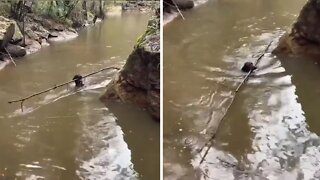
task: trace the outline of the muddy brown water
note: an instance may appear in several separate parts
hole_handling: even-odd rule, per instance
[[[110,103],[107,107],[98,100],[105,90],[105,86],[110,80],[115,71],[106,71],[85,79],[86,86],[79,92],[75,92],[73,86],[64,87],[26,101],[24,105],[24,113],[20,111],[19,104],[6,104],[7,101],[25,96],[71,79],[75,73],[86,74],[108,66],[122,66],[132,49],[137,38],[144,32],[150,15],[135,13],[127,13],[120,16],[108,17],[106,21],[93,27],[89,27],[81,31],[76,39],[66,42],[56,43],[22,59],[16,60],[17,67],[10,65],[0,71],[0,80],[1,84],[0,93],[1,100],[0,107],[0,179],[62,179],[159,179],[159,140],[160,125],[156,122],[145,112],[133,106],[116,103]]]
[[[241,90],[222,124],[213,146],[201,165],[200,161],[204,154],[198,152],[205,142],[209,139],[217,120],[221,118],[231,98],[231,94],[240,82],[244,75],[240,70],[244,62],[249,61],[254,62],[270,41],[274,41],[270,49],[275,48],[278,39],[290,26],[296,18],[305,1],[277,0],[209,0],[208,2],[184,13],[185,19],[178,18],[164,26],[164,169],[164,175],[165,179],[268,179],[320,179],[320,146],[319,97],[320,89],[319,85],[320,69],[319,64],[315,61],[307,58],[277,57],[269,53],[262,59],[255,74]]]

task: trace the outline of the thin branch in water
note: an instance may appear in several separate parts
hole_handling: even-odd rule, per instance
[[[16,65],[16,64],[11,55],[4,46],[4,49],[9,56],[11,60],[14,65],[15,67]]]
[[[9,104],[13,103],[20,102],[22,113],[23,111],[23,104],[25,100],[26,102],[26,100],[38,95],[48,92],[57,88],[60,87],[67,85],[76,81],[76,78],[75,80],[71,80],[67,82],[61,84],[55,85],[52,87],[47,89],[33,94],[23,98],[17,100],[13,100],[8,102]],[[91,73],[84,76],[83,77],[83,78],[96,74],[105,70],[113,69],[118,70],[120,70],[120,68],[116,67],[107,67]]]
[[[68,118],[73,118],[77,116],[52,116],[50,117],[45,117],[48,119],[55,119]]]
[[[217,128],[207,143],[206,142],[202,148],[200,148],[199,153],[201,153],[206,146],[207,148],[207,149],[205,153],[200,162],[201,165],[204,161],[209,151],[213,145],[213,141],[218,133],[222,122],[225,118],[230,108],[234,102],[235,99],[237,94],[241,88],[248,80],[250,76],[253,72],[255,70],[251,69],[244,77],[242,81],[237,87],[233,94],[231,101],[225,111],[222,117],[218,122]],[[259,65],[258,64],[270,47],[273,41],[271,41],[265,49],[263,53],[259,56],[255,63],[255,66]],[[213,119],[210,119],[207,124],[208,125],[212,120]]]
[[[21,107],[20,106],[22,113],[23,111],[23,104],[24,100],[22,100],[20,105]]]

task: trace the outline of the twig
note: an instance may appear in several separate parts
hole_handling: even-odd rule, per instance
[[[218,122],[218,124],[215,131],[207,143],[205,143],[203,147],[199,150],[199,153],[201,153],[204,148],[207,147],[207,149],[205,152],[205,153],[200,162],[200,164],[202,164],[209,151],[213,145],[213,141],[218,133],[220,128],[221,123],[225,118],[230,108],[234,102],[235,99],[237,94],[241,88],[248,80],[250,76],[253,72],[255,70],[251,69],[246,75],[242,81],[237,87],[235,91],[233,93],[233,97],[232,95],[231,101],[225,111],[222,117]],[[260,61],[265,54],[267,52],[273,41],[271,41],[265,49],[263,53],[259,56],[254,65],[257,66]],[[207,123],[207,125],[212,121],[212,117]]]
[[[36,93],[33,94],[24,98],[22,98],[17,100],[13,100],[8,102],[9,104],[19,102],[21,102],[21,109],[23,113],[23,102],[26,100],[38,95],[48,92],[57,88],[71,83],[75,81],[76,80],[71,80],[69,81],[58,85],[54,85],[54,87],[49,88],[43,91]],[[120,70],[120,68],[116,67],[107,67],[86,75],[84,76],[83,77],[83,78],[96,74],[105,70],[112,69]]]
[[[16,64],[11,55],[4,46],[4,49],[7,53],[9,56],[11,60],[14,65],[15,67],[16,65]]]
[[[175,2],[175,0],[172,0],[172,1],[176,8],[183,20],[185,20],[185,19],[179,8]]]
[[[72,118],[76,116],[54,116],[52,117],[45,117],[48,119],[55,119],[68,118]]]
[[[221,159],[220,157],[215,158],[217,159],[221,162],[225,164],[230,167],[237,167],[238,165],[239,164],[234,164],[225,160]]]
[[[220,126],[222,122],[225,118],[229,110],[229,109],[233,103],[235,99],[236,95],[236,91],[235,91],[230,103],[229,104],[224,113],[222,117],[218,123],[218,127],[217,125],[216,130],[211,137],[207,143],[201,148],[199,152],[201,153],[203,149],[207,146],[208,146],[208,147],[205,153],[200,162],[201,165],[202,163],[209,152],[209,151],[211,148],[213,144],[213,142],[212,142],[215,138],[218,132]],[[206,123],[209,124],[209,123],[210,122]],[[238,85],[238,87],[237,90],[239,87]]]

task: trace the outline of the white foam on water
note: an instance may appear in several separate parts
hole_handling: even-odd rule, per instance
[[[195,7],[199,6],[206,3],[207,2],[209,1],[207,0],[195,0],[194,3]]]
[[[319,178],[320,162],[320,139],[316,134],[309,131],[301,104],[297,101],[296,88],[291,81],[291,76],[288,75],[283,77],[275,79],[269,86],[278,86],[287,85],[285,87],[265,93],[259,93],[259,103],[257,103],[253,106],[248,107],[247,111],[249,112],[249,123],[255,135],[254,136],[252,144],[253,152],[247,155],[248,160],[251,162],[253,167],[257,167],[260,162],[265,162],[265,166],[260,169],[263,177],[266,177],[271,180],[275,180],[281,178],[287,179],[291,177],[297,178],[302,177],[306,179]]]
[[[34,180],[45,179],[45,177],[41,176],[33,175],[28,176],[30,177],[26,177],[26,180]]]
[[[52,165],[52,167],[62,170],[66,171],[66,168],[60,166],[54,165]]]
[[[273,180],[286,179],[298,179],[302,177],[305,179],[320,179],[320,138],[314,133],[309,131],[304,112],[296,94],[296,88],[292,81],[292,76],[287,74],[285,69],[279,60],[267,55],[261,61],[260,66],[264,68],[256,72],[257,77],[253,76],[248,82],[247,86],[255,89],[250,95],[252,99],[251,103],[245,105],[248,116],[250,128],[253,134],[252,141],[252,151],[243,157],[247,159],[238,160],[245,163],[246,166],[244,171],[240,171],[234,166],[229,166],[233,164],[238,165],[237,159],[234,162],[232,155],[212,147],[205,159],[204,163],[199,165],[204,154],[204,150],[201,154],[195,154],[192,162],[194,169],[200,169],[202,174],[200,179],[205,179],[213,177],[216,179],[263,179]],[[236,50],[235,57],[242,63],[248,60],[247,51],[255,51],[252,49],[263,49],[263,44],[258,48],[253,48],[257,45],[246,46],[244,50]],[[260,40],[255,44],[262,44],[270,39],[270,32],[253,39]],[[230,160],[220,161],[221,157],[229,157]],[[259,85],[259,88],[253,87]],[[223,162],[232,162],[227,164]]]
[[[79,142],[79,155],[78,159],[80,167],[77,171],[78,176],[82,179],[99,179],[122,180],[131,179],[129,180],[137,179],[138,175],[133,168],[133,164],[131,161],[131,152],[124,140],[123,133],[120,126],[117,125],[115,117],[111,115],[105,116],[106,108],[97,109],[93,110],[88,107],[84,107],[79,116],[83,125],[83,134]],[[92,113],[97,114],[101,115],[93,115]]]
[[[39,169],[43,168],[42,167],[38,165],[28,164],[20,164],[20,166],[28,168]]]

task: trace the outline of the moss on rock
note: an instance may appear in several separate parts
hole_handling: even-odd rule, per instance
[[[101,97],[105,101],[112,99],[117,99],[123,102],[128,103],[132,103],[136,104],[141,107],[147,109],[150,114],[156,119],[160,119],[160,17],[154,17],[149,21],[146,32],[138,39],[133,51],[129,56],[124,66],[119,73],[107,87],[106,93]]]

